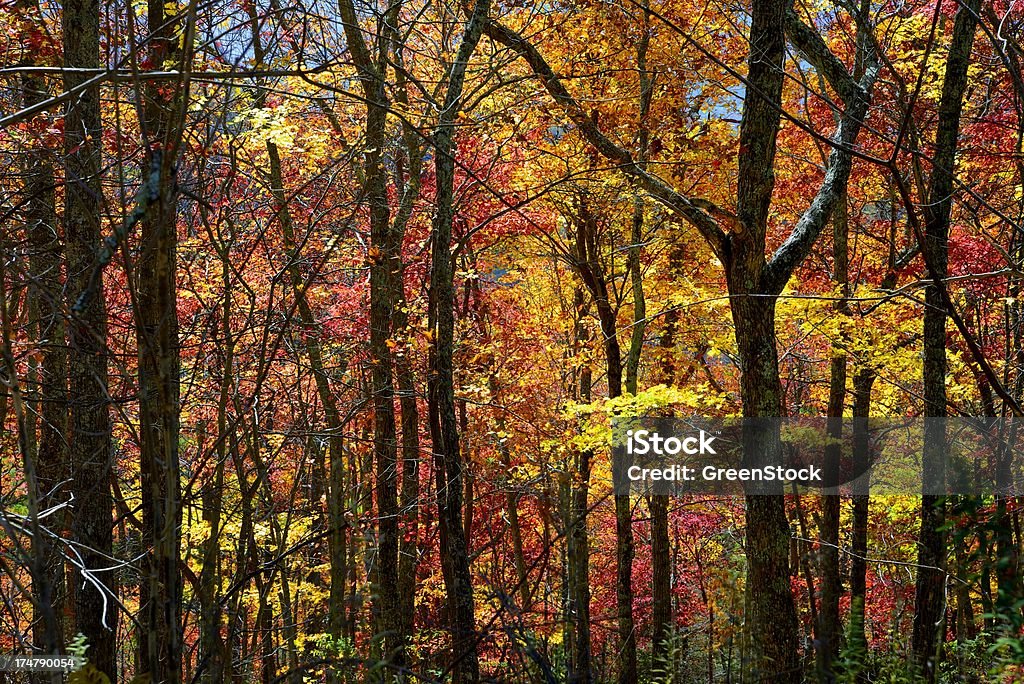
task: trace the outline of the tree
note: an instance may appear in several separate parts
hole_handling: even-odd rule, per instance
[[[924,318],[924,383],[925,415],[931,418],[944,418],[947,414],[946,379],[946,332],[947,302],[943,295],[941,282],[948,274],[948,238],[954,186],[954,165],[969,64],[980,2],[967,2],[957,13],[939,103],[937,129],[927,201],[923,208],[924,220],[923,250],[932,283],[926,290]],[[945,498],[935,493],[945,486],[945,426],[942,420],[926,420],[926,436],[922,464],[925,476],[922,500],[912,648],[915,662],[929,682],[935,680],[940,655],[938,648],[945,630],[946,536],[945,530]]]
[[[784,415],[775,338],[775,299],[822,231],[848,178],[852,160],[849,149],[857,137],[868,108],[870,90],[880,67],[870,58],[864,76],[856,81],[812,29],[803,24],[785,1],[755,2],[750,27],[750,57],[739,142],[738,186],[735,213],[723,210],[704,200],[694,201],[643,169],[630,154],[607,137],[579,106],[536,48],[518,34],[492,20],[487,26],[488,36],[512,49],[529,64],[548,92],[593,146],[626,174],[636,179],[651,195],[696,228],[724,264],[740,361],[740,385],[745,418],[776,418]],[[795,45],[829,82],[846,104],[833,138],[833,148],[823,183],[791,234],[769,260],[765,253],[768,215],[774,183],[775,144],[780,122],[785,37],[787,33]],[[796,615],[789,586],[788,548],[789,532],[782,495],[747,497],[747,668],[758,677],[790,682],[799,680]],[[748,452],[758,449],[765,464],[782,463],[777,423],[773,429],[745,431],[744,440]]]
[[[155,682],[181,682],[181,665],[184,649],[180,611],[182,602],[181,550],[180,385],[180,361],[177,308],[178,159],[184,123],[182,105],[187,99],[188,81],[179,80],[169,83],[151,82],[145,89],[141,117],[145,151],[144,190],[148,200],[140,232],[142,251],[137,267],[135,312],[139,354],[139,429],[141,468],[143,538],[151,550],[146,556],[140,591],[143,630],[140,646],[142,663]],[[154,1],[148,3],[148,61],[155,67],[187,71],[191,57],[195,16],[171,4]]]
[[[75,629],[86,637],[91,663],[112,678],[115,674],[115,633],[118,611],[109,573],[102,572],[110,563],[112,551],[113,507],[110,490],[113,462],[109,407],[104,288],[96,254],[100,242],[102,139],[98,86],[89,84],[87,75],[74,69],[99,68],[99,4],[93,0],[73,0],[62,5],[64,60],[64,90],[78,94],[65,105],[64,231],[68,286],[73,314],[68,330],[70,380],[69,445],[73,476],[72,491],[75,501],[72,523],[72,538],[80,547],[80,562],[74,574]]]
[[[32,250],[30,258],[31,300],[38,321],[36,335],[43,356],[39,365],[37,414],[39,435],[32,466],[37,484],[30,496],[37,497],[37,508],[44,511],[65,501],[69,476],[68,450],[65,440],[68,424],[68,355],[62,306],[63,243],[55,205],[55,172],[52,154],[39,138],[26,154],[24,187],[26,228]],[[58,653],[63,645],[63,610],[66,598],[64,563],[59,546],[48,535],[66,535],[66,516],[59,512],[43,522],[48,532],[37,529],[33,545],[34,559],[39,568],[33,573],[34,617],[33,645],[40,653]],[[45,78],[28,73],[21,76],[22,107],[27,108],[48,102],[51,88]],[[39,17],[38,2],[19,2],[23,46],[30,47]],[[45,55],[25,54],[26,62],[39,66],[49,66]]]
[[[431,343],[429,355],[428,398],[430,426],[435,462],[441,547],[441,560],[444,572],[452,637],[452,662],[449,668],[455,683],[479,681],[479,670],[472,584],[469,562],[468,542],[463,525],[463,470],[455,407],[453,370],[454,296],[451,246],[453,215],[453,189],[455,166],[455,120],[463,106],[464,88],[467,68],[483,32],[490,6],[489,0],[477,0],[464,31],[456,56],[445,85],[443,105],[433,132],[432,145],[435,156],[436,209],[433,223],[429,299],[429,320]]]
[[[1020,476],[1015,447],[996,444],[968,484],[998,492],[980,497],[942,468],[938,411],[969,418],[945,437],[969,440],[967,425],[994,425],[1012,440],[1023,386],[1021,293],[1024,82],[1018,65],[1024,18],[1012,3],[827,4],[758,0],[746,7],[681,0],[514,5],[344,1],[340,4],[140,5],[134,8],[16,0],[0,21],[0,336],[0,648],[9,653],[68,652],[81,630],[93,665],[74,678],[213,682],[479,680],[596,682],[677,679],[774,681],[870,679],[877,663],[897,678],[1013,678],[1022,661],[1011,640],[1021,626],[1018,503],[1003,490]],[[822,416],[835,436],[853,413],[853,432],[826,448],[826,480],[848,476],[847,442],[885,468],[918,419],[927,419],[927,489],[872,502],[873,489],[904,480],[873,468],[851,491],[826,487],[818,497],[769,485],[736,497],[643,497],[615,490],[606,454],[623,417],[747,416],[747,463],[787,464],[801,456],[778,419]]]
[[[401,288],[400,273],[395,271],[386,173],[382,160],[385,143],[388,98],[386,92],[388,55],[391,45],[384,29],[385,17],[380,15],[378,25],[379,37],[375,44],[376,54],[371,52],[360,30],[356,10],[351,0],[344,0],[340,6],[345,32],[358,73],[367,109],[366,129],[367,147],[364,163],[366,201],[369,205],[371,242],[370,347],[373,363],[371,372],[374,413],[374,450],[377,467],[377,500],[379,519],[379,544],[377,565],[377,601],[385,658],[400,668],[404,663],[404,641],[399,610],[398,581],[398,551],[397,448],[394,412],[394,383],[392,358],[388,343],[391,338],[396,289]],[[395,15],[393,10],[388,16],[393,23]]]

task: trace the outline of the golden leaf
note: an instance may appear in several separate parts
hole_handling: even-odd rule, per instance
[[[110,680],[108,676],[99,670],[91,663],[87,663],[85,666],[76,671],[71,673],[68,678],[68,684],[110,684]]]

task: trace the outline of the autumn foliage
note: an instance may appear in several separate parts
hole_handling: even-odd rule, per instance
[[[651,0],[554,2],[178,1],[0,0],[0,528],[0,653],[83,655],[90,661],[69,682],[719,682],[1020,681],[1024,666],[1020,501],[1009,496],[829,496],[790,490],[771,496],[615,496],[609,426],[620,416],[1021,417],[1024,394],[1024,75],[1019,2],[966,0],[855,2]],[[999,477],[1019,482],[1021,463],[1009,462]],[[764,448],[781,459],[778,433]]]

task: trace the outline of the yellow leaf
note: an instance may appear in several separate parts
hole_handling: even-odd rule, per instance
[[[84,667],[70,674],[68,678],[68,684],[110,684],[110,680],[108,676],[100,671],[92,663],[87,663]]]

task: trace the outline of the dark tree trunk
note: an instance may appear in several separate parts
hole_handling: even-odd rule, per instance
[[[420,497],[419,467],[421,456],[420,433],[420,415],[415,373],[411,356],[408,305],[405,294],[404,266],[402,252],[405,233],[416,199],[420,196],[424,145],[417,130],[408,125],[403,128],[404,147],[398,181],[404,171],[406,176],[400,202],[389,235],[388,255],[391,262],[394,295],[392,324],[394,338],[399,344],[395,356],[395,371],[400,405],[402,478],[400,496],[401,527],[397,582],[402,636],[407,640],[415,632],[415,600],[420,549],[418,535],[421,508]],[[396,77],[395,100],[405,107],[409,104],[404,65],[404,54],[400,36],[396,30],[391,41]],[[390,21],[388,26],[395,27],[396,21]]]
[[[506,492],[505,503],[509,524],[509,530],[512,542],[513,560],[516,572],[516,585],[519,598],[519,611],[525,613],[530,610],[531,596],[520,521],[518,512],[519,494],[514,490],[515,485],[510,478],[505,484]],[[507,424],[501,402],[501,397],[496,372],[492,367],[488,379],[488,385],[491,401],[495,403],[494,421],[499,435],[506,433]],[[497,445],[501,465],[505,473],[512,474],[512,458],[507,439],[499,438]]]
[[[567,572],[568,594],[567,619],[573,624],[573,636],[567,681],[571,684],[589,684],[592,680],[591,666],[590,619],[589,540],[587,526],[590,476],[592,451],[583,449],[574,454],[575,466],[571,471],[567,524]],[[583,321],[586,316],[587,303],[582,288],[578,286],[574,289],[573,308],[575,320],[573,357],[586,347],[589,340]],[[589,361],[584,361],[584,365],[579,368],[575,396],[578,401],[587,404],[591,402],[592,373]]]
[[[225,290],[217,341],[222,359],[221,391],[218,405],[214,476],[212,484],[203,494],[203,517],[211,532],[204,549],[200,580],[200,653],[199,671],[201,684],[221,684],[230,669],[231,658],[228,642],[224,640],[221,633],[223,610],[219,589],[221,573],[221,511],[224,489],[224,471],[227,461],[237,450],[237,438],[228,429],[228,410],[234,373],[234,340],[231,328],[232,299],[231,290],[231,270],[227,243],[220,243],[221,274]]]
[[[419,414],[413,369],[407,356],[403,355],[396,360],[396,374],[400,397],[402,453],[402,478],[400,506],[403,520],[397,580],[401,635],[407,640],[413,633],[415,624],[415,602],[419,553],[418,535],[420,507],[419,461],[420,457]],[[396,314],[396,331],[405,330],[404,315],[401,321]],[[404,307],[404,297],[397,304]]]
[[[954,537],[955,572],[958,581],[955,581],[956,608],[954,624],[955,636],[958,642],[973,640],[977,635],[971,592],[971,585],[967,580],[972,571],[970,567],[970,553],[967,542],[968,538],[964,530],[958,530]],[[961,501],[966,498],[962,496]]]
[[[364,193],[369,206],[370,228],[370,327],[371,387],[374,418],[374,454],[376,466],[376,493],[378,512],[378,544],[374,575],[374,611],[378,631],[383,634],[382,648],[384,660],[397,668],[405,665],[405,642],[399,610],[398,577],[399,547],[397,435],[395,422],[393,361],[388,343],[391,337],[397,274],[394,269],[386,170],[383,165],[388,107],[386,80],[388,42],[382,38],[376,41],[377,55],[371,52],[359,27],[359,16],[351,0],[344,0],[338,5],[352,56],[357,69],[367,109]]]
[[[866,585],[869,515],[869,486],[870,470],[853,494],[850,573],[850,591],[851,597],[849,638],[846,648],[858,668],[862,665],[867,654],[867,642],[865,630]],[[876,376],[874,370],[868,367],[860,367],[854,375],[854,399],[853,412],[855,435],[854,452],[866,454],[868,447],[867,421],[870,414],[871,392]]]
[[[666,677],[672,669],[670,658],[670,641],[672,632],[671,557],[668,524],[668,499],[663,496],[651,496],[649,500],[651,539],[652,582],[651,587],[652,615],[652,657],[654,672]],[[628,259],[628,269],[630,273],[634,307],[630,345],[626,360],[626,391],[634,395],[638,392],[638,371],[644,344],[647,320],[642,268],[640,256],[644,237],[645,201],[639,194],[634,200],[634,210]],[[638,161],[642,168],[646,166],[650,134],[648,123],[653,87],[652,74],[648,71],[647,56],[650,39],[650,15],[644,4],[642,32],[637,45],[637,66],[640,90],[639,104]]]
[[[607,276],[600,258],[598,219],[589,209],[582,195],[577,203],[574,267],[593,298],[599,322],[604,351],[609,399],[622,396],[623,363],[618,335],[615,309],[609,297]],[[618,681],[623,684],[637,681],[638,673],[633,608],[632,572],[635,548],[632,526],[631,498],[627,495],[615,494],[614,499],[616,526],[616,549],[617,571],[616,594],[619,643],[619,662]]]
[[[397,573],[398,608],[401,634],[404,643],[415,632],[415,602],[419,553],[418,537],[420,509],[419,463],[420,459],[420,418],[414,370],[410,356],[411,350],[407,345],[409,333],[408,324],[408,306],[405,296],[401,251],[407,215],[403,209],[408,206],[410,212],[413,199],[419,192],[420,165],[418,159],[412,166],[402,205],[392,227],[390,250],[392,265],[394,298],[393,321],[394,336],[401,345],[395,360],[395,371],[398,389],[401,421],[401,478],[400,507],[402,523]],[[419,156],[417,152],[410,148],[410,154]]]
[[[671,660],[672,614],[673,610],[671,592],[671,562],[672,558],[668,525],[668,498],[664,496],[652,496],[649,503],[651,519],[652,595],[652,617],[653,621],[652,654],[656,672],[663,671],[670,672],[673,664]]]
[[[181,135],[181,107],[184,83],[152,83],[145,88],[143,132],[146,138],[148,207],[141,225],[141,251],[135,274],[136,299],[134,308],[139,356],[139,427],[141,470],[143,542],[150,552],[143,558],[140,587],[140,667],[158,683],[181,682],[183,639],[181,620],[182,584],[180,561],[182,511],[179,452],[180,410],[180,368],[176,292],[177,212],[177,156]],[[165,14],[165,4],[157,0],[148,3],[149,57],[155,68],[181,68],[183,19]]]
[[[751,18],[749,72],[740,133],[740,150],[737,196],[738,218],[743,232],[733,238],[726,272],[741,368],[740,384],[744,418],[776,418],[784,415],[783,396],[779,374],[775,327],[775,298],[763,297],[762,278],[765,265],[765,234],[774,181],[774,162],[780,115],[776,107],[781,98],[785,49],[784,15],[790,4],[784,0],[754,2]],[[744,636],[745,672],[755,681],[798,682],[801,678],[797,639],[798,625],[790,584],[789,554],[790,534],[782,493],[746,496],[746,551],[747,565]],[[745,458],[757,450],[766,465],[781,464],[781,446],[777,424],[769,423],[744,432]]]
[[[220,443],[216,453],[217,462],[215,466],[213,481],[203,495],[203,520],[209,527],[210,533],[203,550],[199,597],[200,609],[200,666],[201,680],[204,684],[220,684],[229,668],[230,660],[221,632],[223,613],[218,589],[221,570],[221,507],[223,499],[224,469],[227,458],[226,427],[226,392],[222,392],[218,418],[218,439]],[[224,367],[227,371],[231,366],[226,362]]]
[[[918,544],[918,568],[912,641],[913,661],[928,682],[935,681],[944,626],[946,566],[945,499],[937,494],[944,486],[945,428],[942,419],[947,415],[946,380],[946,312],[940,285],[934,282],[926,288],[924,318],[924,350],[923,379],[926,421],[924,450],[922,460],[926,492],[922,498],[921,523]],[[939,106],[938,121],[929,191],[924,211],[925,221],[924,246],[931,277],[939,282],[947,276],[949,226],[954,185],[954,167],[967,77],[980,0],[969,0],[956,15]]]
[[[65,193],[64,234],[66,250],[69,305],[74,305],[81,294],[85,296],[84,304],[69,322],[69,457],[72,467],[72,491],[75,500],[71,527],[72,539],[80,545],[83,568],[91,575],[89,582],[77,568],[68,585],[74,587],[75,631],[83,633],[89,645],[89,661],[114,681],[116,677],[115,645],[118,610],[112,598],[111,574],[96,571],[109,566],[113,539],[112,498],[110,490],[113,461],[108,392],[107,324],[102,277],[93,280],[93,274],[99,267],[97,252],[102,238],[100,227],[102,192],[100,181],[102,163],[99,89],[93,86],[68,101],[65,110]],[[99,4],[97,0],[71,0],[62,4],[64,66],[73,69],[99,69]],[[64,73],[64,91],[77,90],[88,77],[87,73],[72,70]]]
[[[653,618],[652,657],[656,668],[666,669],[672,665],[670,661],[670,650],[672,631],[672,603],[671,590],[672,568],[671,560],[672,556],[669,534],[668,498],[661,496],[650,496],[649,503],[651,522],[652,587]],[[658,345],[658,370],[660,381],[670,387],[674,385],[675,371],[674,351],[676,330],[679,317],[677,309],[670,309],[664,317],[664,327]],[[680,245],[672,245],[669,257],[669,271],[674,278],[682,274],[682,251]]]
[[[36,339],[43,356],[40,365],[37,409],[39,437],[34,456],[35,489],[32,493],[38,510],[45,510],[68,499],[67,482],[70,476],[66,441],[68,433],[68,361],[64,320],[61,306],[63,254],[55,207],[55,177],[52,151],[34,145],[26,154],[24,189],[27,238],[31,247],[30,263],[31,281],[29,297],[37,320]],[[62,619],[65,600],[65,582],[64,561],[45,534],[34,535],[32,554],[37,568],[33,578],[33,646],[40,654],[60,653],[64,643]],[[50,98],[49,86],[43,78],[27,73],[21,79],[23,107],[32,107]],[[21,19],[26,29],[41,17],[37,0],[20,0],[19,7],[26,15]],[[43,522],[53,534],[64,536],[68,516],[59,511]],[[35,56],[27,56],[36,63]]]
[[[838,491],[828,491],[823,494],[819,558],[819,575],[821,587],[821,597],[816,628],[816,652],[819,677],[824,683],[836,681],[832,664],[838,652],[840,636],[839,602],[842,588],[839,570],[840,498]],[[846,393],[847,371],[847,357],[840,340],[832,344],[832,357],[830,367],[830,389],[827,413],[829,420],[829,435],[837,438],[841,437]],[[834,255],[833,282],[839,285],[845,298],[849,294],[848,271],[848,229],[847,194],[843,192],[833,215],[833,249]],[[828,447],[825,453],[825,476],[827,481],[838,482],[839,468],[839,447]],[[838,315],[845,316],[850,312],[844,299],[835,306]]]
[[[374,595],[374,607],[380,631],[383,635],[383,653],[385,661],[396,667],[403,667],[405,662],[405,647],[398,607],[398,552],[399,548],[397,435],[395,419],[393,361],[389,345],[391,341],[395,274],[389,257],[390,223],[386,176],[380,153],[385,143],[386,102],[382,75],[367,117],[367,147],[366,184],[367,201],[370,205],[370,355],[372,359],[371,381],[374,415],[374,441],[376,493],[378,512],[378,543]]]
[[[223,613],[218,589],[221,569],[220,545],[221,541],[221,506],[223,498],[224,468],[227,457],[226,444],[218,449],[213,481],[203,497],[203,518],[210,530],[210,535],[204,545],[199,594],[200,612],[200,655],[201,681],[205,684],[219,684],[229,670],[230,660],[221,632]]]
[[[789,547],[791,534],[785,511],[785,500],[781,493],[750,494],[746,498],[746,553],[747,561],[745,655],[744,671],[753,681],[800,682],[801,674],[797,641],[798,625],[790,583]],[[776,418],[783,414],[781,385],[778,372],[774,322],[775,299],[743,296],[733,300],[733,315],[742,366],[741,389],[745,418]],[[754,421],[744,437],[747,455],[758,452],[761,465],[782,464],[781,445],[777,421],[770,420],[763,423]]]
[[[436,185],[436,212],[433,225],[428,316],[432,338],[429,354],[428,400],[432,441],[435,454],[441,553],[448,599],[453,661],[450,667],[453,684],[476,682],[480,677],[468,540],[465,536],[463,513],[464,466],[460,450],[454,391],[453,357],[454,347],[454,277],[451,248],[454,215],[455,129],[454,121],[462,104],[465,79],[468,62],[480,39],[490,6],[489,0],[478,0],[467,24],[447,84],[445,99],[433,137]]]

